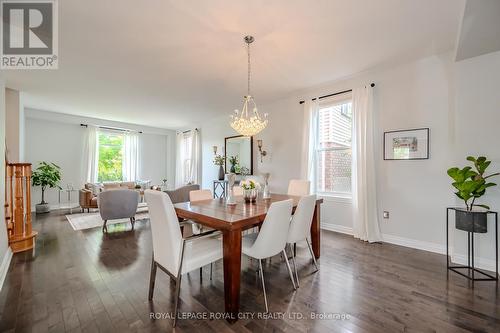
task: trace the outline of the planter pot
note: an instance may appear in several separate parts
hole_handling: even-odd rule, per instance
[[[41,214],[50,212],[50,207],[48,203],[44,203],[46,204],[36,204],[35,209],[36,207],[36,214]]]
[[[257,194],[257,190],[255,189],[251,189],[249,190],[244,190],[244,199],[246,203],[251,203],[256,202]]]
[[[461,210],[457,209],[455,213],[456,224],[456,228],[467,232],[482,233],[487,233],[487,213],[484,211],[471,211]]]
[[[223,165],[219,166],[219,170],[218,177],[219,180],[224,180],[225,176],[224,170],[222,166]]]

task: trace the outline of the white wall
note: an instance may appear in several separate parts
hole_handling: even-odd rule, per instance
[[[455,164],[461,166],[466,165],[465,157],[469,155],[483,155],[488,157],[492,162],[489,168],[491,172],[500,172],[500,150],[499,146],[500,140],[500,95],[499,91],[500,75],[500,52],[496,52],[461,61],[456,64],[456,99],[455,130],[456,143],[454,150],[453,159]],[[477,236],[477,245],[478,254],[485,263],[490,266],[494,265],[494,225],[491,218],[488,224],[489,230],[487,234]],[[489,206],[494,210],[500,210],[500,186],[488,189],[488,193],[481,201]],[[457,247],[466,243],[465,233],[460,233],[457,237]],[[460,252],[466,254],[466,247],[460,246]],[[500,177],[496,177],[493,182],[500,184]]]
[[[4,159],[5,153],[5,145],[0,143],[0,154],[2,161],[0,164],[0,202],[2,206],[0,210],[0,222],[2,225],[0,228],[0,290],[2,286],[9,266],[12,253],[8,245],[7,230],[5,224],[5,213],[3,207],[4,202],[5,204],[5,163]],[[6,137],[5,128],[6,121],[5,120],[5,87],[4,82],[0,77],[0,142],[3,143]]]
[[[380,225],[385,241],[441,253],[445,253],[445,208],[456,204],[446,170],[455,164],[458,156],[463,164],[466,154],[476,155],[484,153],[494,160],[497,167],[500,160],[500,152],[496,149],[498,140],[497,129],[500,118],[498,95],[494,92],[500,75],[497,70],[491,71],[500,61],[498,55],[486,60],[473,60],[464,64],[454,64],[451,54],[441,54],[391,68],[386,67],[361,74],[295,94],[287,98],[259,106],[259,112],[269,112],[269,126],[254,139],[263,139],[264,148],[269,154],[262,164],[255,154],[255,173],[266,171],[271,172],[270,187],[273,192],[286,192],[288,180],[300,176],[300,157],[302,130],[302,107],[298,101],[375,82],[374,94],[376,131],[377,187]],[[383,132],[389,130],[418,128],[430,127],[430,159],[419,161],[383,161]],[[222,117],[202,126],[203,166],[203,185],[208,188],[217,175],[217,169],[212,162],[212,146],[216,144],[222,148],[224,136],[234,135],[234,131],[229,127],[227,117]],[[350,232],[352,228],[350,199],[326,198],[322,208],[322,227],[342,232]],[[383,210],[390,211],[390,219],[382,219]],[[500,209],[499,200],[492,200],[492,206]],[[488,124],[485,132],[483,123],[477,123],[477,119]],[[498,195],[498,187],[491,195]],[[474,123],[472,132],[468,128]],[[482,103],[474,104],[479,98]],[[464,253],[460,247],[456,251]],[[457,242],[462,240],[456,235]],[[488,90],[483,88],[488,83]],[[460,138],[455,144],[455,137]],[[464,146],[461,141],[468,142]],[[471,140],[477,134],[478,138]]]
[[[151,180],[153,184],[160,184],[162,179],[167,178],[170,184],[173,184],[175,165],[175,149],[174,142],[175,132],[170,130],[152,128],[89,118],[66,115],[37,110],[27,109],[26,114],[26,161],[32,163],[34,168],[42,161],[54,162],[62,168],[62,178],[61,185],[64,189],[69,182],[77,189],[82,187],[81,181],[83,170],[83,145],[85,128],[80,126],[81,123],[135,129],[144,131],[140,136],[140,146],[141,150],[140,161],[140,178],[144,180]],[[49,188],[46,195],[46,200],[51,204],[58,204],[58,190]],[[42,191],[38,188],[33,188],[32,201],[33,206],[40,201]],[[71,201],[77,202],[77,193]]]
[[[6,117],[5,115],[6,129],[6,143],[8,150],[8,156],[9,162],[23,162],[24,158],[24,107],[22,99],[22,93],[16,90],[7,88],[5,91],[5,109]]]

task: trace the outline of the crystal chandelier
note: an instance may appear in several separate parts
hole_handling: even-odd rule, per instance
[[[248,63],[247,95],[244,98],[244,103],[241,112],[239,110],[235,110],[233,115],[231,115],[231,127],[243,136],[251,136],[255,135],[264,129],[268,125],[267,114],[262,118],[258,112],[256,104],[253,97],[250,94],[250,81],[251,75],[250,52],[250,45],[254,40],[254,36],[247,36],[243,39],[247,45]],[[252,111],[248,111],[250,107]]]

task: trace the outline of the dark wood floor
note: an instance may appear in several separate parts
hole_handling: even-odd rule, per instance
[[[282,332],[382,332],[421,331],[455,332],[468,331],[500,332],[500,293],[494,282],[478,282],[473,290],[462,277],[450,274],[447,281],[444,256],[387,244],[369,245],[347,236],[325,231],[322,236],[321,270],[313,275],[306,247],[298,249],[298,264],[300,268],[301,286],[294,294],[283,262],[277,257],[264,267],[271,312],[287,313],[284,318],[267,320],[256,317],[263,314],[264,305],[259,281],[255,271],[257,262],[243,259],[241,310],[255,315],[255,319],[243,319],[232,325],[223,320],[180,320],[176,330],[182,332],[258,332],[265,331]],[[52,213],[36,219],[33,226],[39,233],[34,257],[29,254],[15,254],[0,296],[0,332],[43,332],[84,331],[88,332],[171,331],[171,319],[152,320],[149,313],[169,313],[173,308],[173,285],[166,274],[158,271],[155,298],[150,304],[147,299],[147,294],[151,255],[151,236],[148,221],[137,221],[135,231],[129,231],[129,224],[109,226],[109,235],[104,236],[99,228],[83,231],[74,231],[61,213]],[[209,280],[209,268],[205,269],[201,282],[198,272],[193,272],[183,279],[180,310],[185,313],[217,313],[224,309],[222,267],[221,261],[215,265],[213,280]],[[311,320],[310,313],[338,314],[348,316],[342,320],[327,319]]]

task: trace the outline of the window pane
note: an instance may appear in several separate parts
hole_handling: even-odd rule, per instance
[[[318,116],[318,146],[316,166],[316,187],[318,192],[329,193],[333,192],[351,194],[351,168],[352,158],[351,154],[352,136],[352,102],[346,102],[346,103],[328,106],[320,109]]]
[[[122,159],[123,139],[123,135],[109,132],[99,132],[99,150],[98,173],[98,182],[115,181],[122,181]]]
[[[352,112],[351,108],[352,104],[351,102],[343,104],[336,105],[329,107],[320,109],[318,119],[319,123],[318,126],[319,135],[318,139],[319,149],[332,148],[344,148],[351,147],[352,135]]]
[[[344,150],[321,151],[317,152],[317,192],[330,192],[351,193],[351,149],[342,149]]]

